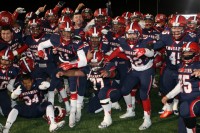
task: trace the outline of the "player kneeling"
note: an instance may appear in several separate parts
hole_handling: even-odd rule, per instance
[[[21,99],[24,101],[22,104],[19,104],[14,107],[9,114],[6,123],[5,127],[4,125],[3,133],[8,133],[12,125],[15,121],[18,115],[22,117],[29,118],[35,118],[43,116],[46,113],[47,116],[51,124],[50,123],[49,131],[52,132],[53,132],[64,126],[65,122],[66,121],[61,121],[57,123],[55,121],[54,111],[53,107],[51,103],[46,101],[43,101],[43,97],[41,95],[42,90],[46,90],[50,85],[48,82],[44,81],[40,83],[32,79],[32,77],[28,74],[24,74],[26,75],[22,75],[17,87],[13,92],[11,95],[11,98],[14,99],[20,98]]]

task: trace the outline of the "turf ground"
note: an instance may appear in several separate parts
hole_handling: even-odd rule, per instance
[[[136,115],[134,118],[124,119],[120,119],[119,116],[126,112],[125,105],[123,99],[119,100],[122,107],[122,111],[116,110],[112,110],[112,114],[113,124],[109,127],[106,129],[98,129],[98,125],[99,125],[103,118],[103,112],[102,112],[98,114],[91,114],[87,112],[87,104],[85,104],[85,106],[83,110],[82,117],[81,121],[73,128],[69,128],[68,123],[68,117],[65,118],[66,122],[66,124],[63,128],[56,132],[61,133],[137,133],[135,132],[142,133],[177,133],[177,129],[178,125],[177,116],[173,115],[168,118],[164,119],[160,119],[158,114],[159,108],[160,110],[162,106],[160,101],[161,99],[162,98],[158,96],[157,90],[153,89],[152,88],[150,95],[152,106],[152,126],[148,129],[144,131],[139,131],[138,128],[142,123],[143,121],[142,116],[143,118],[143,112],[142,105],[140,104],[136,104]],[[46,121],[45,122],[42,118],[32,119],[26,119],[18,117],[16,121],[13,125],[10,131],[12,133],[49,133],[48,129],[49,127]],[[0,123],[5,124],[6,120],[7,119],[1,116],[0,117]],[[63,106],[62,103],[61,106]]]

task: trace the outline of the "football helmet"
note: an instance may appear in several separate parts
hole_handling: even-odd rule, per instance
[[[0,26],[11,25],[13,24],[13,20],[12,15],[10,12],[6,11],[1,11],[0,14]]]
[[[64,8],[61,12],[61,16],[67,16],[71,18],[72,18],[72,17],[74,13],[74,12],[71,8],[68,7]]]
[[[65,118],[66,114],[66,110],[65,109],[60,107],[61,106],[54,106],[55,122],[57,122],[57,123],[61,121]]]
[[[41,20],[39,19],[33,19],[28,22],[28,27],[30,31],[30,34],[35,38],[39,38],[43,31],[42,24],[41,25]]]
[[[55,118],[54,119],[56,123],[57,123],[61,121],[65,118],[66,114],[66,110],[63,108],[59,106],[54,106],[54,112]],[[47,124],[51,124],[50,121],[46,115],[43,116],[43,118],[49,123]]]
[[[74,29],[71,23],[72,22],[65,22],[67,23],[62,23],[58,25],[58,29],[63,40],[64,39],[66,41],[70,41],[73,35]]]
[[[81,13],[83,18],[86,22],[89,22],[93,17],[93,13],[91,9],[89,8],[84,8]]]
[[[93,27],[86,32],[86,37],[88,41],[91,48],[94,49],[98,49],[101,42],[102,36],[101,29],[98,29],[97,27]]]
[[[72,21],[71,20],[68,16],[63,16],[58,19],[58,24],[69,22],[71,26]]]
[[[125,23],[126,25],[130,23],[130,19],[132,14],[131,12],[125,12],[120,16],[124,17],[124,18],[126,22]]]
[[[187,20],[187,29],[191,31],[191,32],[195,31],[197,27],[197,21],[198,23],[197,18],[196,16],[191,16],[193,17],[189,17]]]
[[[185,33],[185,29],[187,22],[185,17],[180,15],[177,15],[173,16],[169,22],[169,26],[171,27],[171,31],[172,35],[176,41],[177,40],[178,40],[182,38]]]
[[[25,15],[25,19],[24,23],[27,24],[31,18],[33,16],[34,12],[29,12]]]
[[[137,21],[138,23],[142,18],[143,20],[143,14],[141,12],[137,11],[136,11],[134,12],[133,12],[130,18],[131,20],[131,22],[133,22]]]
[[[198,44],[199,43],[193,42],[189,42],[185,43],[182,47],[182,58],[183,62],[187,64],[190,63],[194,62],[195,61],[199,61],[199,58],[200,48]]]
[[[93,52],[93,56],[89,63],[89,65],[92,69],[93,71],[97,71],[103,67],[104,55],[104,53],[102,51],[98,50],[94,50]]]
[[[107,16],[108,16],[107,12],[105,8],[98,8],[100,9],[96,9],[94,13],[94,15],[95,25],[100,26],[105,26],[107,23]]]
[[[167,19],[166,15],[164,14],[157,14],[155,18],[155,24],[154,24],[156,28],[160,31],[164,30],[164,26],[166,25]]]
[[[119,16],[115,17],[112,21],[112,32],[116,34],[121,35],[125,33],[125,27],[126,19],[125,21],[124,17]]]
[[[31,73],[34,69],[34,60],[30,58],[25,56],[26,57],[22,57],[19,62],[19,68],[21,69],[21,73],[26,74],[27,73]]]
[[[1,51],[0,54],[0,68],[4,70],[10,67],[11,66],[14,59],[14,56],[12,52],[9,48],[6,49]]]
[[[126,39],[129,44],[130,45],[134,45],[138,42],[142,35],[142,29],[138,23],[136,22],[132,22],[131,24],[127,25],[125,31],[125,35]]]
[[[54,10],[50,9],[46,11],[45,14],[45,19],[49,21],[51,23],[57,23],[58,19],[58,17],[57,13],[54,12]]]

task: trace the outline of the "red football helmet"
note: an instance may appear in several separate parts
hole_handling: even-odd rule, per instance
[[[0,14],[0,26],[11,25],[13,24],[13,20],[12,15],[10,12],[6,11],[1,11]]]
[[[74,13],[74,12],[71,8],[68,7],[64,8],[61,12],[61,16],[67,16],[71,18],[72,18],[72,17]]]
[[[183,62],[187,64],[190,63],[194,62],[195,61],[199,61],[200,49],[200,47],[198,43],[194,42],[187,42],[189,43],[185,43],[182,47],[182,58]]]
[[[130,18],[131,20],[131,22],[133,22],[137,21],[138,23],[142,18],[143,20],[143,14],[141,12],[137,11],[136,11],[134,12],[133,12]]]
[[[132,14],[131,12],[124,12],[121,16],[125,18],[126,24],[125,22],[126,25],[130,23],[130,19]]]
[[[6,69],[10,67],[11,66],[14,59],[14,56],[12,52],[8,47],[6,50],[4,50],[0,51],[0,68],[2,69]]]
[[[59,106],[54,106],[54,109],[55,119],[54,119],[56,123],[60,122],[61,121],[65,118],[66,114],[67,113],[65,109]],[[49,124],[51,124],[49,119],[45,114],[43,117],[48,123]]]
[[[187,28],[192,32],[196,30],[198,21],[197,22],[197,17],[195,16],[191,16],[193,17],[189,17],[187,21]]]
[[[57,13],[53,12],[55,11],[51,9],[49,11],[48,9],[45,13],[45,19],[49,21],[51,23],[57,23],[58,17]]]
[[[185,17],[180,15],[175,15],[175,17],[174,15],[170,21],[169,20],[169,25],[171,28],[171,32],[175,40],[177,40],[181,38],[185,33],[185,29],[187,22]]]
[[[28,57],[22,57],[19,62],[19,67],[21,70],[21,71],[23,74],[30,73],[34,70],[34,64],[35,66],[34,61],[34,60]]]
[[[73,35],[74,29],[71,23],[72,22],[65,22],[67,23],[62,23],[58,25],[58,29],[62,38],[65,43],[66,41],[66,44],[68,44],[67,41],[68,43],[71,39]]]
[[[157,14],[155,18],[155,24],[154,24],[157,29],[158,29],[161,33],[164,29],[165,24],[166,26],[167,18],[165,14]]]
[[[25,17],[25,21],[23,21],[27,24],[31,18],[33,16],[34,12],[28,12]]]
[[[85,34],[88,41],[92,49],[98,49],[99,46],[101,41],[102,37],[101,29],[98,29],[97,27],[93,27],[87,31],[86,34]]]
[[[41,20],[39,19],[33,19],[28,22],[28,27],[32,36],[36,38],[39,38],[43,31],[42,24],[41,25]]]
[[[103,67],[104,53],[102,51],[98,50],[94,50],[93,53],[93,57],[90,61],[89,64],[92,68],[93,71],[97,71],[101,68]]]
[[[94,17],[95,23],[97,26],[105,26],[107,23],[107,15],[108,17],[107,10],[104,8],[98,8],[100,9],[96,9],[94,13]]]
[[[69,22],[71,26],[72,20],[68,17],[70,16],[63,16],[58,19],[58,24]]]
[[[65,109],[60,107],[61,106],[54,106],[55,122],[59,122],[63,120],[65,118],[66,114],[66,110]]]
[[[93,13],[91,9],[89,8],[84,8],[81,13],[84,20],[88,22],[89,21],[93,18]]]
[[[159,52],[157,51],[154,56],[153,65],[154,68],[160,68],[162,65],[164,61],[163,55]]]
[[[142,35],[142,29],[138,23],[139,22],[132,22],[132,23],[126,26],[125,34],[126,36],[125,35],[127,42],[131,45],[135,45],[141,37]]]
[[[113,33],[120,35],[124,34],[125,30],[125,23],[126,19],[125,21],[124,17],[118,16],[116,17],[112,20],[112,29]]]

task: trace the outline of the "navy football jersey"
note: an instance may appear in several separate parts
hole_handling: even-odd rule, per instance
[[[60,40],[60,35],[54,34],[53,33],[50,39],[50,40],[54,47],[57,51],[57,53],[59,57],[60,58],[65,61],[73,61],[77,59],[78,58],[77,56],[77,52],[79,48],[83,43],[82,41],[77,40],[73,40],[71,41],[67,44],[63,44]]]
[[[135,53],[135,49],[138,48],[150,48],[150,49],[154,46],[150,43],[152,42],[152,38],[150,38],[148,37],[147,39],[139,40],[137,44],[135,45],[130,45],[127,43],[125,38],[121,38],[119,39],[120,41],[120,47],[121,51],[123,51],[130,60],[130,61],[133,67],[133,65],[136,67],[141,67],[141,68],[146,65],[146,64],[151,62],[151,66],[152,64],[153,56],[152,58],[144,56],[138,57],[140,58],[136,57]]]
[[[191,76],[192,72],[193,74],[194,69],[200,69],[200,62],[196,62],[188,65],[180,64],[180,68],[178,69],[179,75],[178,74],[179,82],[181,82],[181,87],[180,100],[192,100],[200,96],[200,81],[199,77]]]
[[[93,83],[93,89],[97,91],[105,87],[111,87],[111,79],[109,78],[104,78],[101,76],[101,72],[99,71],[104,70],[109,70],[113,67],[114,69],[114,64],[110,64],[112,63],[108,64],[107,66],[103,67],[96,71],[94,70],[89,66],[84,67],[81,69],[86,75],[88,80],[92,82],[90,83]]]
[[[29,48],[26,53],[28,57],[29,57],[33,58],[35,62],[39,63],[43,63],[52,62],[54,58],[53,57],[53,53],[52,48],[49,48],[45,49],[45,58],[43,59],[39,57],[38,56],[37,54],[38,50],[38,46],[40,43],[45,41],[49,39],[51,35],[49,34],[43,34],[39,39],[35,39],[30,35],[27,36],[25,42],[29,47]]]
[[[41,103],[43,99],[43,96],[41,92],[43,92],[38,88],[39,84],[35,81],[34,81],[30,90],[28,90],[24,87],[22,83],[17,84],[20,85],[21,85],[22,92],[19,97],[19,98],[23,100],[24,103],[28,106],[33,106],[37,105]]]
[[[155,44],[154,45],[154,49],[159,49],[163,47],[165,47],[166,51],[166,55],[165,59],[166,63],[166,66],[173,70],[177,70],[178,69],[178,65],[181,61],[181,49],[184,43],[191,42],[197,42],[197,39],[195,34],[186,34],[180,41],[176,41],[174,40],[172,35],[167,31],[166,33],[165,31],[161,33],[160,40]]]
[[[8,84],[11,79],[15,79],[17,77],[19,70],[17,67],[10,67],[6,70],[2,70],[1,68],[0,73],[0,90],[6,89]]]

